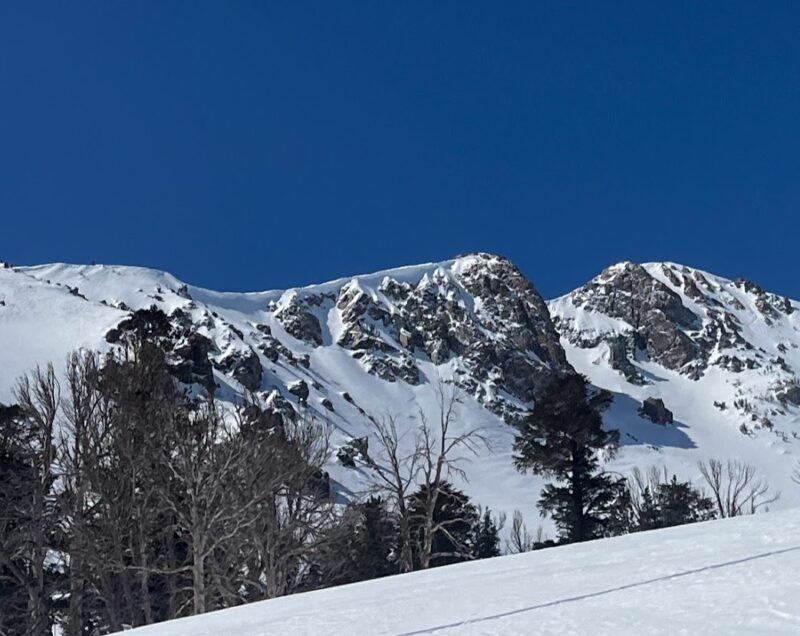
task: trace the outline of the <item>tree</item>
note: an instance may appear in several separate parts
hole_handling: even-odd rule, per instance
[[[434,520],[442,488],[454,477],[467,482],[467,476],[461,465],[470,454],[475,454],[480,447],[488,447],[488,443],[480,428],[466,426],[459,419],[459,407],[462,402],[460,390],[452,383],[439,380],[436,391],[438,411],[436,424],[431,424],[427,414],[421,410],[415,423],[405,435],[399,435],[395,416],[388,415],[382,420],[373,420],[373,436],[376,440],[378,451],[372,463],[372,492],[382,494],[396,510],[399,533],[399,547],[398,564],[400,572],[408,572],[415,568],[430,568],[434,552],[434,538],[441,529]],[[411,536],[411,513],[408,502],[413,501],[415,508],[415,537]],[[413,498],[408,497],[415,484],[422,485]]]
[[[403,440],[398,431],[396,419],[393,415],[386,415],[383,419],[371,419],[373,436],[376,440],[378,450],[372,462],[373,467],[370,491],[382,495],[395,512],[398,530],[397,564],[399,572],[403,573],[412,571],[414,566],[411,543],[409,515],[407,503],[408,497],[416,480],[419,468],[419,445],[415,440],[409,451],[403,449]]]
[[[534,540],[530,534],[525,523],[521,511],[515,510],[512,517],[512,522],[509,537],[507,541],[507,549],[510,554],[517,554],[527,552],[532,550],[534,545]]]
[[[425,569],[432,566],[433,558],[445,559],[435,545],[436,539],[453,532],[446,524],[455,524],[455,519],[437,520],[437,513],[454,503],[457,491],[453,490],[448,480],[456,477],[466,482],[467,476],[461,465],[468,455],[475,455],[481,447],[489,447],[481,429],[461,426],[457,431],[459,410],[463,397],[455,384],[440,381],[437,387],[438,421],[434,428],[430,425],[424,411],[420,410],[419,417],[420,423],[417,447],[422,485],[414,497],[414,502],[422,515],[421,534],[418,546],[420,568]],[[466,516],[469,511],[466,504],[460,508]],[[453,541],[452,548],[457,548],[457,542]],[[445,498],[444,502],[439,502],[440,497]]]
[[[504,524],[506,518],[502,514],[499,519],[493,517],[489,508],[487,508],[482,512],[478,509],[478,518],[473,525],[472,551],[471,555],[473,559],[480,559],[500,556],[500,531]]]
[[[305,588],[314,553],[331,537],[326,532],[336,521],[335,508],[331,500],[328,476],[323,468],[329,456],[329,446],[325,428],[314,420],[301,417],[295,420],[274,415],[253,403],[240,409],[237,418],[241,435],[236,443],[244,446],[238,453],[242,460],[238,465],[239,472],[228,490],[239,502],[239,513],[244,521],[254,514],[256,521],[243,523],[241,532],[234,537],[232,546],[225,550],[230,554],[239,553],[247,574],[242,579],[241,586],[246,592],[238,598],[249,601],[285,595]]]
[[[764,508],[779,499],[780,492],[770,493],[768,484],[758,477],[756,467],[737,460],[730,460],[725,464],[716,459],[710,459],[706,462],[699,462],[698,467],[706,483],[710,489],[720,517],[724,518],[756,513],[759,509]]]
[[[615,452],[618,442],[618,432],[603,430],[602,413],[611,403],[611,395],[605,390],[591,390],[586,379],[578,375],[566,375],[552,381],[537,400],[531,414],[520,423],[514,444],[515,464],[521,472],[528,471],[556,479],[564,485],[547,484],[543,490],[538,503],[541,513],[550,513],[558,527],[561,540],[567,542],[582,541],[606,535],[614,503],[623,485],[623,480],[599,471],[598,453],[603,449],[609,457]]]
[[[622,513],[627,520],[627,526],[623,530],[627,533],[673,526],[707,520],[714,517],[714,502],[689,482],[679,481],[676,475],[669,476],[665,466],[661,471],[653,467],[646,474],[636,468],[628,481],[626,495],[621,506],[628,505],[628,511]]]
[[[326,587],[373,579],[396,573],[395,553],[397,545],[397,527],[395,517],[388,509],[384,500],[379,497],[370,497],[364,501],[350,504],[336,524],[326,530],[327,539],[320,542],[313,557],[313,562],[311,587]]]
[[[24,634],[27,626],[28,596],[26,586],[28,565],[24,548],[25,530],[28,520],[25,513],[29,497],[33,490],[34,475],[29,449],[29,435],[22,411],[17,405],[4,406],[0,403],[0,634]]]
[[[354,580],[365,580],[382,577],[394,573],[397,567],[391,562],[396,545],[396,525],[383,500],[376,497],[371,497],[365,501],[355,506],[356,516],[351,547]]]
[[[0,529],[0,573],[7,587],[0,612],[0,625],[14,633],[36,636],[49,634],[52,628],[51,609],[52,573],[47,556],[54,542],[58,519],[53,492],[56,477],[55,468],[54,427],[60,403],[60,388],[51,365],[43,370],[39,368],[19,381],[15,390],[16,406],[0,408]]]
[[[429,486],[425,484],[421,485],[410,498],[409,511],[410,511],[412,544],[414,548],[415,565],[425,568],[435,567],[474,559],[478,550],[475,530],[481,520],[476,508],[470,501],[468,496],[447,482],[435,484],[436,495],[433,514],[429,516],[429,503],[432,499]],[[483,545],[484,549],[491,550],[491,546]],[[490,536],[485,538],[489,543],[492,539]]]

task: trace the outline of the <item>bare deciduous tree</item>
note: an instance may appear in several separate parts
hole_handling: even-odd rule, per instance
[[[514,554],[527,552],[533,550],[534,541],[528,530],[523,518],[522,514],[519,510],[515,510],[512,517],[512,521],[509,539],[506,542],[508,552]]]
[[[434,516],[444,483],[455,476],[465,482],[468,478],[462,464],[470,454],[474,454],[482,447],[488,447],[488,442],[480,428],[458,428],[458,408],[462,401],[461,393],[453,383],[439,381],[436,391],[438,410],[436,423],[432,425],[426,413],[420,409],[418,418],[405,435],[398,433],[396,417],[389,415],[373,423],[372,432],[378,443],[378,454],[374,466],[374,478],[373,489],[382,492],[396,509],[400,536],[398,563],[401,573],[413,570],[413,557],[411,527],[412,522],[408,499],[414,486],[419,486],[417,507],[425,512],[413,520],[422,531],[416,546],[420,568],[427,569],[434,558],[463,555],[434,553],[434,539],[438,532],[455,542],[447,526],[465,520],[451,519],[439,522]]]
[[[436,520],[435,513],[442,486],[454,477],[467,481],[466,472],[461,466],[469,454],[475,455],[483,447],[488,447],[488,441],[480,428],[465,428],[460,432],[454,431],[458,415],[458,409],[462,401],[462,396],[455,384],[440,382],[437,386],[438,422],[432,427],[422,409],[418,415],[420,420],[418,449],[423,501],[422,540],[419,549],[420,567],[426,570],[434,558],[460,556],[462,551],[456,554],[434,552],[434,539],[438,532],[445,536],[459,549],[458,542],[448,527],[466,520],[459,519]]]
[[[716,459],[710,459],[706,462],[699,462],[698,467],[706,483],[710,489],[720,517],[732,517],[748,514],[752,514],[774,502],[780,497],[780,492],[771,494],[767,483],[758,477],[755,467],[737,460],[730,460],[725,464]]]
[[[410,531],[410,517],[407,504],[409,495],[416,482],[419,469],[420,451],[419,440],[415,438],[409,451],[402,450],[403,438],[398,431],[396,417],[390,414],[379,420],[371,419],[373,436],[378,443],[378,452],[373,458],[373,479],[372,490],[380,492],[384,495],[387,501],[397,512],[399,534],[398,565],[400,573],[413,571],[413,561]]]
[[[50,596],[47,583],[47,562],[52,533],[55,529],[56,513],[52,493],[55,478],[54,467],[55,458],[54,427],[60,404],[60,387],[50,364],[45,370],[38,368],[20,380],[15,390],[15,397],[20,409],[19,423],[21,428],[15,442],[20,463],[17,468],[22,474],[10,475],[10,483],[4,484],[3,504],[13,506],[12,518],[6,518],[6,514],[0,514],[2,521],[11,522],[8,527],[0,528],[0,562],[25,592],[27,599],[25,634],[29,636],[39,636],[50,632]]]

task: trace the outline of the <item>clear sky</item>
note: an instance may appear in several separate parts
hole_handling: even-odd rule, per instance
[[[230,290],[281,288],[482,250],[512,257],[547,297],[564,293],[618,260],[674,260],[732,277],[744,275],[771,289],[800,299],[800,3],[794,2],[263,2],[6,2],[0,3],[0,258],[18,264],[57,261],[138,264],[169,270],[190,283]]]

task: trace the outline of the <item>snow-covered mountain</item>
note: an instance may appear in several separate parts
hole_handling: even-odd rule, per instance
[[[255,391],[267,404],[286,413],[304,411],[329,424],[334,452],[369,434],[371,420],[391,413],[410,426],[421,410],[435,419],[437,383],[453,380],[465,393],[457,424],[464,428],[483,427],[491,446],[468,464],[469,484],[461,484],[477,501],[502,512],[522,509],[536,525],[535,503],[541,480],[517,474],[512,465],[513,422],[523,414],[549,379],[574,368],[617,395],[605,422],[623,431],[623,448],[610,467],[625,472],[635,465],[665,464],[684,477],[697,478],[697,459],[740,457],[762,469],[773,487],[785,491],[779,506],[800,503],[800,491],[788,479],[799,449],[800,304],[765,292],[751,282],[733,282],[673,264],[616,265],[573,293],[547,304],[510,260],[487,254],[472,254],[444,262],[394,269],[297,289],[249,293],[221,293],[188,285],[167,273],[136,267],[60,264],[0,269],[0,402],[9,402],[14,379],[35,364],[60,363],[73,348],[109,349],[130,311],[155,305],[167,313],[178,337],[174,350],[182,380],[215,389],[220,398],[234,400],[245,391]],[[342,463],[333,452],[330,475],[342,494],[361,490],[367,468],[361,460]],[[652,422],[672,413],[672,424]]]
[[[131,636],[205,636],[228,634],[243,636],[341,636],[485,635],[572,634],[796,634],[800,629],[800,584],[796,575],[800,567],[800,510],[785,511],[688,525],[439,568],[275,599],[131,630]]]
[[[764,471],[773,487],[783,491],[783,506],[798,502],[799,488],[788,479],[800,449],[800,303],[765,291],[753,282],[743,279],[731,281],[699,270],[672,263],[634,264],[626,261],[608,268],[582,287],[548,304],[570,364],[594,383],[618,395],[605,421],[621,429],[626,451],[619,460],[624,463],[659,462],[649,451],[677,472],[691,478],[699,457],[740,458]],[[644,426],[628,419],[631,408],[648,404],[652,418],[673,420],[668,426]]]

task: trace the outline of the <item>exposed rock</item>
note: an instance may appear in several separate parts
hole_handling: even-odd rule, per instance
[[[322,398],[320,402],[323,407],[327,410],[331,412],[335,412],[335,410],[332,402],[327,398]]]
[[[364,290],[356,279],[342,287],[336,301],[343,325],[337,344],[351,350],[369,372],[389,381],[398,380],[414,384],[421,381],[418,367],[414,359],[404,353],[424,354],[436,365],[444,364],[459,355],[462,374],[459,385],[498,413],[513,408],[501,395],[503,391],[525,402],[531,401],[552,373],[571,372],[544,301],[530,283],[511,262],[503,258],[484,254],[475,254],[463,258],[454,272],[441,267],[424,276],[414,285],[387,277],[381,282],[380,291],[393,302],[391,306]],[[490,378],[497,383],[498,392],[490,396],[480,389]]]
[[[299,380],[288,384],[287,388],[289,392],[298,397],[301,403],[305,403],[309,396],[309,388],[307,383],[303,380]]]
[[[372,465],[372,461],[369,456],[368,449],[369,441],[368,437],[359,437],[350,440],[337,451],[337,457],[341,464],[352,469],[356,467],[356,460],[368,465]]]
[[[664,425],[673,423],[673,415],[671,411],[665,407],[663,400],[659,398],[650,398],[645,399],[640,410],[641,415],[649,419],[654,423]]]
[[[632,363],[629,357],[629,350],[632,344],[625,335],[621,334],[615,338],[610,339],[609,344],[609,362],[610,366],[621,373],[629,382],[640,385],[647,384],[647,380],[640,374]]]
[[[638,337],[643,340],[646,350],[652,359],[668,368],[690,374],[696,373],[705,366],[710,352],[702,349],[685,331],[700,328],[698,317],[682,303],[681,297],[664,284],[649,274],[644,267],[628,262],[608,268],[589,283],[571,294],[572,303],[577,307],[624,321],[629,324]],[[571,326],[561,320],[556,322],[564,334],[572,340]]]
[[[798,406],[800,406],[800,385],[794,381],[790,381],[779,384],[776,388],[776,398],[782,403],[786,404],[786,403]]]
[[[249,347],[243,351],[235,351],[228,354],[217,363],[217,368],[231,375],[246,388],[252,391],[258,390],[261,386],[262,374],[262,367],[257,354]]]
[[[321,326],[316,316],[308,309],[307,302],[299,300],[295,297],[274,315],[279,320],[286,331],[296,339],[306,342],[315,346],[321,346],[323,343]]]
[[[269,325],[261,324],[260,323],[255,325],[256,329],[263,334],[270,336],[272,335],[272,330],[270,326]]]
[[[187,384],[198,383],[212,393],[216,387],[213,375],[213,368],[209,355],[216,349],[212,341],[201,334],[191,331],[175,346],[174,353],[176,361],[173,365],[174,373],[179,380]]]

